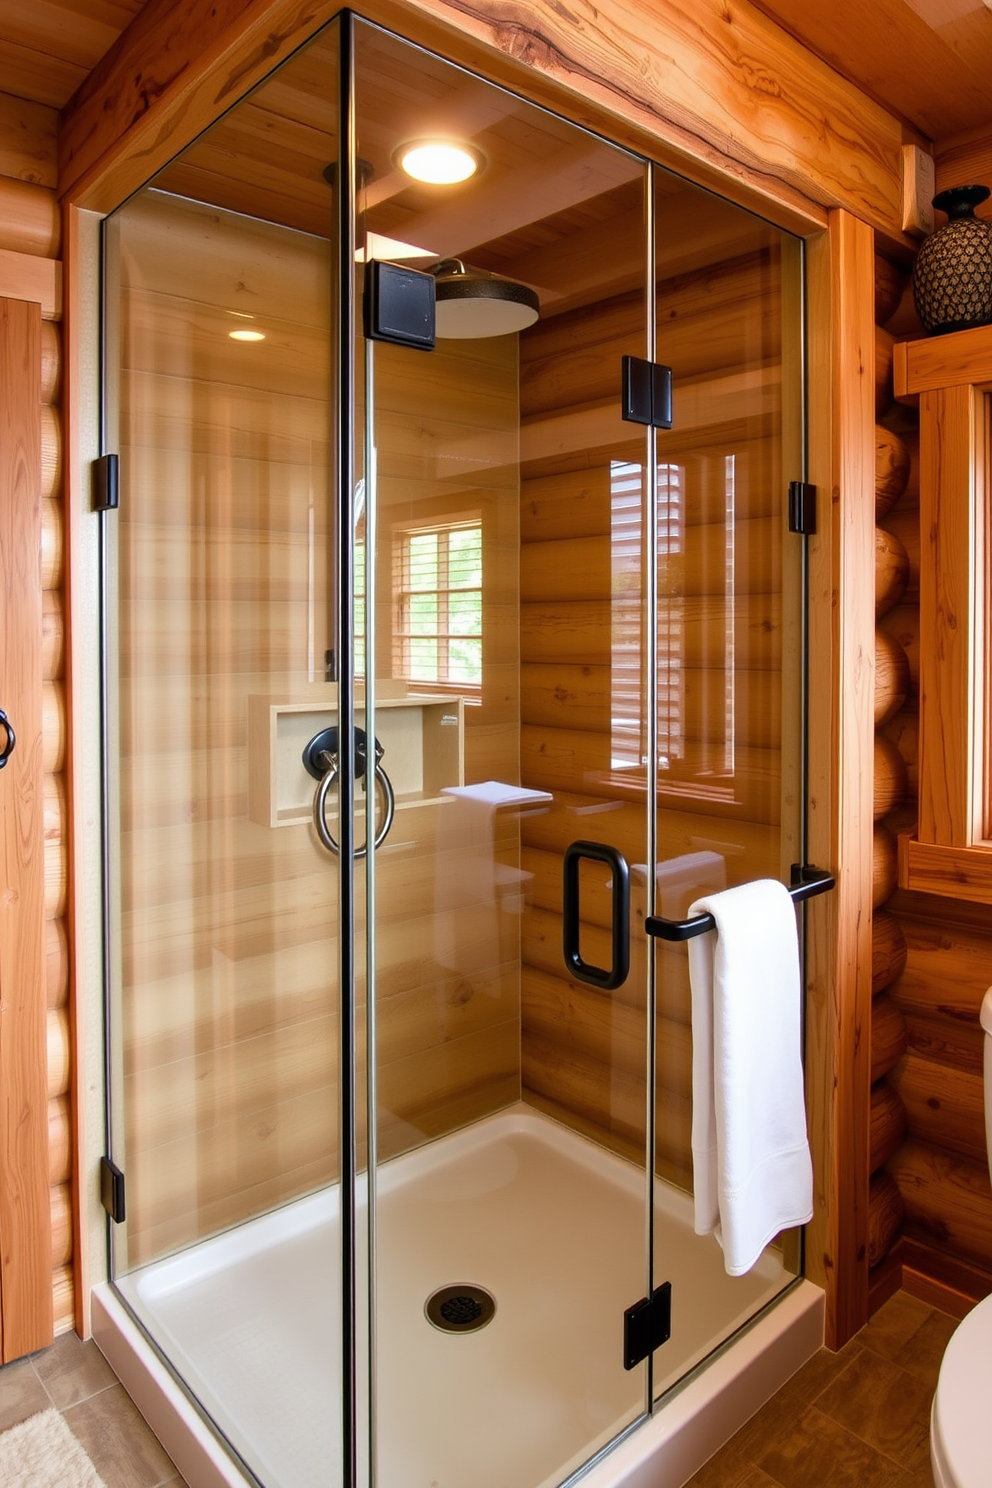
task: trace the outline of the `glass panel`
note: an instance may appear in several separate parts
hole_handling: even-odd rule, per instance
[[[109,326],[116,324],[122,497],[116,527],[116,603],[109,616],[118,695],[119,850],[117,1112],[113,1150],[127,1177],[127,1223],[113,1229],[115,1275],[122,1294],[256,1475],[271,1488],[340,1483],[340,1261],[338,1255],[338,871],[309,826],[315,784],[301,765],[305,741],[336,718],[336,690],[325,678],[325,655],[333,644],[329,478],[332,455],[330,189],[322,171],[336,155],[337,34],[332,28],[120,210],[110,225]]]
[[[569,979],[562,956],[562,852],[577,838],[616,845],[632,866],[647,862],[644,582],[646,431],[620,419],[621,353],[646,354],[645,164],[399,40],[359,24],[356,39],[356,119],[365,186],[358,203],[366,253],[425,271],[455,258],[490,291],[490,300],[445,300],[440,280],[436,350],[366,343],[374,392],[365,437],[376,450],[378,526],[375,538],[376,726],[386,772],[397,774],[396,822],[375,858],[374,950],[376,1171],[376,1447],[380,1488],[439,1481],[481,1488],[531,1488],[558,1483],[645,1410],[645,1367],[623,1370],[623,1311],[646,1293],[646,1010],[644,970],[611,993]],[[589,861],[581,879],[581,955],[600,966],[610,965],[610,869]],[[466,144],[478,170],[463,183],[423,184],[403,172],[403,147],[429,137]],[[494,284],[529,288],[540,311],[522,331],[507,328],[525,295],[493,302]]]
[[[798,240],[666,172],[655,171],[657,358],[674,369],[674,428],[658,434],[658,689],[657,914],[683,919],[696,896],[766,876],[789,883],[791,863],[801,861],[801,579],[802,539],[786,530],[786,489],[803,471],[801,258]],[[793,1279],[800,1264],[800,1234],[781,1235],[743,1278],[726,1275],[721,1249],[712,1234],[685,1243],[691,1226],[691,1038],[687,949],[658,942],[655,955],[657,982],[657,1169],[655,1241],[656,1280],[671,1279],[679,1304],[672,1335],[681,1342],[676,1361],[668,1345],[655,1356],[654,1388],[659,1394]]]

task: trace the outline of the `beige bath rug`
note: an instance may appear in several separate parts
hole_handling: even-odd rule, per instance
[[[107,1488],[86,1453],[65,1422],[59,1411],[53,1408],[32,1417],[0,1435],[0,1483],[5,1488]]]

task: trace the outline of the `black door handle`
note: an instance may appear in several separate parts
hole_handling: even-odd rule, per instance
[[[16,738],[13,728],[4,712],[0,709],[0,726],[6,733],[6,737],[0,752],[0,770],[5,766],[16,744]]]
[[[629,973],[629,936],[630,902],[629,869],[623,855],[613,847],[587,841],[575,841],[566,848],[563,861],[563,951],[566,967],[576,979],[604,990],[612,990],[622,985]],[[579,866],[583,857],[605,863],[612,870],[612,967],[602,968],[583,961],[579,948],[580,909],[579,904]]]

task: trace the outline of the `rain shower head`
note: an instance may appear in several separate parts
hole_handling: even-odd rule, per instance
[[[432,270],[436,283],[436,334],[439,339],[470,339],[505,335],[523,330],[537,321],[540,307],[538,296],[532,289],[508,279],[467,267],[459,258],[444,259]]]

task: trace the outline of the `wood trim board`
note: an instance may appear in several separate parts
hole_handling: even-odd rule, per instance
[[[549,0],[523,6],[516,0],[488,0],[470,9],[462,0],[372,0],[362,9],[368,18],[423,44],[666,164],[678,168],[801,233],[823,227],[826,209],[842,205],[901,242],[902,146],[913,133],[743,0],[730,11],[717,0],[607,0],[602,6],[563,10]],[[63,110],[60,132],[60,191],[72,204],[108,212],[146,180],[337,13],[331,0],[221,0],[207,9],[197,0],[150,0]]]

